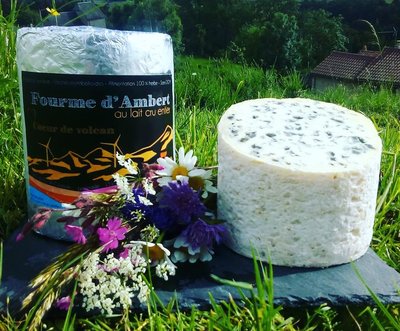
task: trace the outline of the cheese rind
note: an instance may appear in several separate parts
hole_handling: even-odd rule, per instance
[[[231,106],[222,117],[218,126],[218,150],[219,160],[218,183],[218,217],[226,221],[231,234],[227,245],[237,252],[250,257],[252,247],[262,259],[277,265],[292,266],[322,267],[354,261],[365,253],[371,241],[379,174],[381,150],[381,141],[372,122],[363,115],[336,105],[307,99],[259,99],[247,101]]]

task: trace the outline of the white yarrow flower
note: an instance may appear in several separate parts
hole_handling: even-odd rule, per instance
[[[128,309],[132,305],[132,300],[135,296],[142,303],[146,303],[150,291],[144,279],[143,275],[147,270],[148,260],[143,251],[143,246],[142,242],[138,243],[133,242],[125,246],[128,250],[128,258],[116,258],[113,254],[109,254],[101,261],[99,253],[92,253],[83,261],[81,270],[78,276],[78,281],[80,292],[83,296],[82,306],[88,312],[94,309],[99,309],[102,314],[112,315],[116,308]],[[168,270],[171,266],[165,266],[164,269]]]
[[[168,276],[175,276],[176,266],[172,262],[169,257],[171,254],[169,250],[164,246],[160,243],[155,244],[150,242],[140,241],[132,241],[130,245],[142,245],[142,252],[145,254],[149,254],[149,258],[154,258],[148,262],[151,266],[156,268],[156,275],[161,278],[162,278],[166,281],[168,280]],[[156,255],[157,259],[153,257]]]
[[[135,199],[133,194],[131,185],[129,183],[127,178],[117,173],[116,173],[112,175],[112,176],[119,190],[126,200],[136,203]]]
[[[152,205],[153,205],[151,201],[147,198],[143,196],[138,196],[138,199],[140,203],[147,206]]]
[[[156,267],[156,275],[160,278],[165,279],[163,280],[168,281],[169,277],[170,276],[174,276],[175,274],[175,270],[176,268],[174,264],[168,258],[163,261],[163,262],[158,264]]]
[[[121,154],[120,155],[117,151],[116,155],[119,165],[120,165],[128,170],[128,172],[132,175],[136,175],[138,174],[137,165],[136,163],[131,160],[133,159],[125,159],[125,155]]]
[[[153,181],[148,178],[144,178],[146,179],[143,179],[142,184],[144,190],[147,194],[154,195],[156,194],[156,192],[153,185]]]

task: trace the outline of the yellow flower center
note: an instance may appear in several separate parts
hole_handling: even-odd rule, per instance
[[[196,177],[189,177],[189,186],[195,190],[197,191],[204,188],[205,183],[203,178],[199,176],[194,176]]]
[[[173,180],[176,180],[176,177],[180,175],[183,176],[188,176],[188,171],[186,167],[182,166],[178,166],[173,169],[171,176]]]

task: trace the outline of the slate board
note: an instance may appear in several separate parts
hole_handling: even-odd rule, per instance
[[[400,286],[400,274],[381,260],[371,249],[364,256],[353,263],[326,268],[294,268],[273,266],[274,304],[289,307],[303,307],[318,306],[323,303],[327,303],[333,306],[375,304],[368,291],[356,274],[354,268],[358,270],[364,280],[384,304],[395,303],[400,303],[400,297],[398,293]],[[239,301],[241,297],[237,289],[228,285],[222,285],[211,278],[212,274],[225,279],[247,282],[254,284],[253,260],[239,255],[222,246],[217,250],[214,258],[211,262],[194,264],[187,263],[178,265],[177,275],[166,282],[160,282],[155,286],[157,294],[164,303],[168,303],[171,298],[176,297],[182,310],[190,309],[194,306],[200,309],[210,309],[209,293],[218,301],[227,301],[230,296]],[[15,243],[16,233],[4,244],[3,276],[0,288],[0,311],[5,311],[8,296],[10,301],[8,308],[11,313],[15,313],[19,310],[22,300],[28,292],[27,285],[32,278],[55,257],[65,251],[70,243],[58,241],[35,234],[29,236],[20,242]],[[249,291],[245,290],[244,295],[250,295]],[[135,307],[140,310],[145,307]]]

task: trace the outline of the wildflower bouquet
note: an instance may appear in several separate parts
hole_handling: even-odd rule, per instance
[[[159,159],[153,164],[143,164],[139,170],[137,164],[117,153],[118,162],[124,168],[113,175],[116,185],[102,189],[82,192],[81,196],[71,204],[64,204],[61,216],[57,221],[63,223],[66,232],[75,243],[71,248],[40,273],[32,282],[33,291],[23,302],[24,307],[28,306],[35,297],[42,302],[40,312],[35,314],[40,318],[54,303],[61,309],[68,309],[76,294],[80,299],[80,305],[88,312],[93,311],[111,315],[117,310],[125,310],[137,303],[146,303],[151,289],[150,277],[157,277],[167,281],[170,276],[174,276],[176,271],[175,263],[184,262],[208,261],[212,259],[214,245],[221,243],[226,233],[224,225],[217,220],[206,204],[210,197],[217,191],[211,180],[212,171],[194,167],[197,160],[192,151],[185,153],[182,147],[178,152],[178,162],[168,157]],[[30,219],[16,240],[21,240],[30,230],[39,228],[49,219],[54,211],[42,208]],[[70,289],[75,282],[75,288],[71,296],[63,296],[66,289]]]

